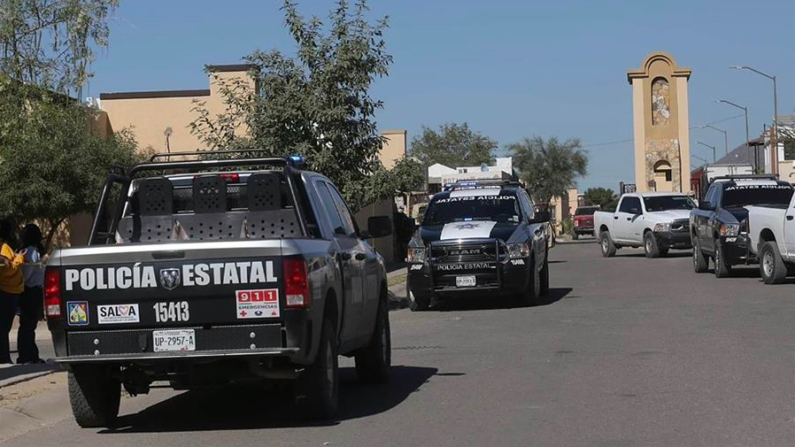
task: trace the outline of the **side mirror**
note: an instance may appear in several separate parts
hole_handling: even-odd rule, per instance
[[[368,227],[362,236],[364,238],[378,238],[388,236],[393,233],[393,227],[392,218],[385,216],[373,216],[368,219]]]
[[[700,201],[698,206],[700,210],[707,211],[714,211],[714,207],[712,206],[710,202],[704,201]]]
[[[629,213],[633,215],[638,215],[642,214],[640,210],[637,208],[630,208]]]
[[[536,223],[549,222],[551,218],[550,213],[547,211],[536,211],[535,214],[534,219],[533,217],[532,222]]]

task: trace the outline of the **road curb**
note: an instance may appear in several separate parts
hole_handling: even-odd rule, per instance
[[[6,379],[0,381],[0,389],[5,387],[22,383],[38,378],[62,371],[64,371],[60,368],[56,368],[43,371],[39,371],[23,374]]]

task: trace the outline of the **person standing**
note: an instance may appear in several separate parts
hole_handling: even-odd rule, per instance
[[[25,261],[25,252],[15,253],[9,244],[13,239],[13,232],[12,225],[6,221],[0,221],[0,258],[3,258],[0,262],[0,364],[11,364],[9,336],[15,316],[19,297],[25,288],[21,268]]]
[[[38,226],[34,224],[27,224],[23,230],[21,238],[22,245],[25,249],[25,263],[22,268],[24,283],[24,291],[19,299],[20,323],[18,331],[18,348],[19,356],[17,360],[17,364],[43,363],[35,340],[35,333],[38,323],[43,317],[43,293],[44,271],[42,263],[42,255],[45,251],[41,244],[42,235]]]

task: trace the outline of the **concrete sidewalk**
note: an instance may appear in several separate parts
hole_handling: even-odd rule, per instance
[[[52,364],[43,364],[19,365],[0,365],[0,388],[26,381],[61,370],[60,366]],[[45,359],[52,356],[51,337],[47,327],[46,322],[43,321],[38,324],[36,332],[36,340],[40,350],[41,350],[40,356]],[[17,353],[19,320],[16,318],[9,334],[9,339],[11,348],[12,360],[15,360]]]

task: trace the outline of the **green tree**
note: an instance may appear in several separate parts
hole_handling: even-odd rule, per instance
[[[306,156],[310,168],[326,175],[334,181],[355,209],[367,204],[364,198],[384,198],[395,194],[390,188],[398,181],[372,181],[372,177],[383,179],[387,174],[377,156],[384,142],[376,126],[375,114],[384,104],[370,95],[370,87],[376,78],[387,76],[392,58],[386,51],[383,33],[387,26],[387,17],[372,23],[365,17],[368,9],[366,0],[359,0],[353,6],[344,0],[340,0],[329,16],[328,25],[316,17],[306,20],[300,15],[294,2],[285,0],[283,4],[286,25],[297,47],[292,57],[275,50],[268,52],[257,51],[244,59],[258,68],[251,71],[257,89],[253,91],[242,83],[228,83],[220,88],[228,107],[222,115],[211,116],[201,102],[195,106],[200,117],[191,125],[193,133],[197,135],[212,149],[245,148],[263,148],[277,157],[297,153]]]
[[[109,31],[106,21],[108,16],[118,5],[118,0],[1,0],[0,5],[0,72],[18,81],[63,93],[72,93],[81,96],[83,86],[92,74],[88,68],[93,59],[95,47],[102,48],[108,45]]]
[[[598,205],[603,209],[611,209],[615,208],[619,197],[614,193],[612,189],[601,187],[591,187],[584,191],[584,198],[586,205]]]
[[[96,119],[96,111],[58,94],[40,90],[21,94],[18,90],[32,88],[0,76],[0,158],[0,215],[18,223],[36,220],[44,222],[48,246],[59,226],[71,215],[94,211],[104,181],[113,165],[129,166],[138,161],[135,141],[128,132],[122,131],[107,139],[91,131],[91,122]],[[28,97],[23,103],[18,102],[18,97]]]
[[[514,163],[528,189],[538,204],[548,204],[553,197],[562,197],[568,189],[576,186],[576,178],[587,173],[588,156],[586,152],[580,149],[580,139],[573,139],[562,142],[553,137],[545,141],[542,137],[524,138],[521,142],[508,145],[507,150],[512,154]]]
[[[484,163],[490,163],[493,159],[493,153],[499,145],[496,141],[470,129],[467,123],[460,124],[451,123],[442,125],[436,130],[423,126],[421,135],[414,137],[411,142],[411,155],[419,160],[426,167],[438,163],[454,168],[460,166],[478,166]]]

